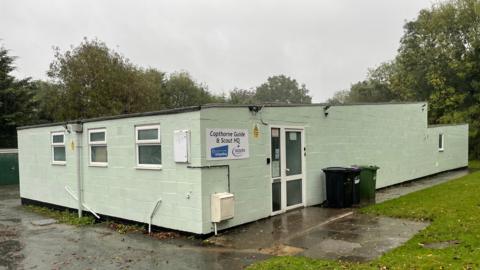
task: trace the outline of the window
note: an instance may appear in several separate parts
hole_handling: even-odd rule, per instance
[[[438,143],[438,150],[440,151],[444,151],[444,134],[439,134]]]
[[[65,137],[65,133],[63,132],[52,132],[51,135],[52,156],[52,164],[57,164],[62,165],[66,164],[66,158]]]
[[[161,168],[161,150],[160,129],[160,125],[149,125],[147,126],[138,126],[135,128],[136,138],[136,153],[137,167],[142,168],[148,168],[157,169]]]
[[[106,133],[106,129],[93,129],[88,132],[89,139],[90,153],[90,165],[95,166],[107,166],[108,162],[107,143]]]

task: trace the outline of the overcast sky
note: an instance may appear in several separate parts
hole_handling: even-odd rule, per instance
[[[210,90],[216,93],[227,92],[235,87],[247,89],[259,85],[272,75],[285,74],[307,85],[315,102],[321,102],[332,96],[335,91],[349,88],[350,84],[363,79],[368,69],[393,58],[399,45],[405,21],[414,19],[422,8],[428,8],[433,2],[429,0],[321,0],[303,1],[261,0],[117,1],[82,0],[78,1],[0,0],[0,43],[18,57],[16,75],[22,77],[28,76],[38,79],[44,79],[49,65],[53,58],[52,46],[58,46],[63,50],[80,43],[83,37],[97,38],[124,55],[137,65],[156,68],[166,72],[186,69],[196,80],[207,84]]]

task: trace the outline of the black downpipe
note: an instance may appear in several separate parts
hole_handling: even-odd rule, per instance
[[[217,168],[227,168],[227,176],[228,192],[231,193],[230,190],[230,165],[226,164],[221,164],[223,165],[213,165],[195,166],[187,166],[187,168],[195,169],[196,168],[201,169],[206,168],[204,169]]]

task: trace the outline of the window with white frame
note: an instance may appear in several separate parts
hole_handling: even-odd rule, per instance
[[[52,164],[66,164],[66,158],[65,137],[65,133],[63,132],[52,132],[51,135],[52,156]]]
[[[442,134],[439,134],[438,141],[438,150],[440,151],[444,151],[444,134],[440,133]]]
[[[160,129],[160,125],[147,125],[143,126],[139,126],[135,127],[136,139],[136,153],[137,167],[144,168],[161,168],[162,161],[161,148]]]
[[[108,162],[107,142],[106,129],[92,129],[88,131],[88,137],[90,153],[90,165],[97,166],[107,166]]]

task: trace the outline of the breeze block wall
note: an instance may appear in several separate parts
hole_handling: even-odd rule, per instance
[[[83,189],[84,203],[101,215],[106,215],[148,224],[150,214],[158,198],[162,201],[152,221],[152,225],[196,233],[202,233],[201,170],[187,168],[189,164],[173,162],[173,131],[179,129],[191,130],[191,163],[200,163],[199,111],[191,112],[164,115],[133,117],[100,121],[85,122],[83,127],[82,156]],[[65,190],[66,185],[77,195],[76,160],[76,148],[70,148],[70,143],[75,140],[75,133],[66,133],[66,165],[51,165],[50,133],[54,131],[64,131],[64,126],[55,126],[23,129],[18,131],[19,147],[21,197],[66,207],[77,209],[77,202]],[[138,169],[136,163],[135,125],[160,124],[162,151],[162,168],[158,170]],[[89,166],[88,130],[93,128],[107,128],[108,167]]]
[[[65,131],[64,125],[41,127],[18,130],[18,154],[19,160],[20,194],[21,198],[35,200],[51,204],[73,208],[77,208],[78,203],[69,196],[64,186],[68,186],[75,191],[77,186],[76,169],[76,153],[70,146],[73,141],[75,144],[75,134],[65,132],[66,161],[66,165],[57,165],[52,163],[51,132]]]
[[[270,126],[304,127],[306,157],[304,187],[305,191],[304,201],[306,206],[319,204],[325,201],[325,177],[321,169],[330,166],[375,165],[380,166],[377,179],[377,189],[444,171],[467,166],[468,162],[468,125],[427,126],[427,103],[327,106],[321,105],[287,106],[263,106],[259,112],[251,112],[247,106],[204,105],[200,110],[171,114],[128,116],[122,118],[96,119],[84,121],[82,141],[77,142],[75,133],[65,133],[66,165],[51,165],[51,132],[66,130],[63,125],[28,127],[18,130],[18,139],[20,178],[20,195],[24,198],[77,209],[77,202],[65,191],[65,185],[77,193],[76,154],[76,145],[82,145],[83,202],[100,214],[146,223],[157,199],[163,200],[153,220],[153,225],[200,234],[213,232],[210,214],[210,201],[212,193],[229,191],[235,195],[235,215],[233,219],[219,223],[218,229],[223,229],[271,216],[272,204],[270,165],[265,160],[270,157]],[[211,128],[247,129],[249,133],[249,158],[236,160],[207,160],[206,149],[206,130]],[[158,170],[136,169],[135,125],[159,124],[161,131],[162,155],[162,168]],[[107,128],[108,167],[89,166],[88,129]],[[182,129],[191,130],[191,163],[175,163],[173,157],[173,131]],[[230,169],[230,191],[228,187],[228,171],[226,167],[192,168],[213,165],[228,165]],[[444,134],[444,151],[438,151],[438,134]],[[255,126],[258,130],[258,137],[252,136]]]
[[[270,207],[271,203],[270,186],[270,166],[266,166],[266,157],[269,156],[269,129],[262,125],[258,125],[259,131],[259,138],[254,138],[252,131],[257,122],[246,107],[238,108],[225,108],[208,108],[201,111],[201,129],[200,133],[202,145],[201,158],[201,165],[230,165],[230,192],[235,195],[235,218],[217,224],[219,229],[227,228],[269,216],[271,212]],[[206,130],[209,128],[221,128],[244,129],[249,130],[249,158],[236,160],[206,160]],[[219,192],[227,192],[227,172],[225,168],[213,168],[209,169],[202,169],[202,182],[203,228],[204,233],[208,233],[213,231],[210,213],[210,202],[211,194]]]
[[[429,128],[427,122],[427,103],[421,103],[391,104],[350,105],[328,107],[315,105],[309,106],[265,107],[258,113],[249,112],[248,108],[220,107],[207,108],[201,111],[201,142],[205,143],[204,135],[207,128],[241,128],[248,129],[250,133],[249,140],[250,158],[243,160],[208,161],[205,157],[205,145],[202,149],[202,165],[223,164],[230,165],[231,192],[235,195],[235,218],[218,224],[220,229],[253,221],[271,215],[271,189],[270,166],[266,162],[266,158],[270,156],[270,125],[303,127],[305,131],[306,161],[306,178],[304,182],[306,192],[305,205],[321,204],[325,199],[325,178],[322,168],[331,166],[376,165],[380,167],[377,176],[377,189],[444,171],[468,166],[468,125],[458,125]],[[203,170],[202,179],[204,233],[212,230],[209,211],[210,196],[213,192],[226,192],[226,172],[218,169]],[[441,153],[438,149],[438,132],[445,133],[445,149]],[[252,131],[255,125],[260,129],[260,138],[253,138]]]
[[[200,113],[192,112],[153,116],[134,117],[114,120],[88,122],[84,124],[84,135],[89,129],[102,128],[107,128],[108,162],[108,168],[89,166],[89,158],[87,154],[83,154],[84,174],[84,198],[86,203],[95,210],[103,214],[135,221],[147,223],[157,200],[162,200],[151,224],[163,227],[202,234],[201,225],[202,216],[201,199],[201,171],[187,168],[189,164],[181,163],[175,163],[173,157],[173,138],[174,130],[186,129],[191,131],[191,163],[198,163],[200,154],[199,119]],[[139,169],[136,166],[135,125],[160,124],[162,150],[162,166],[161,170]],[[88,137],[84,136],[84,152],[88,154]]]

